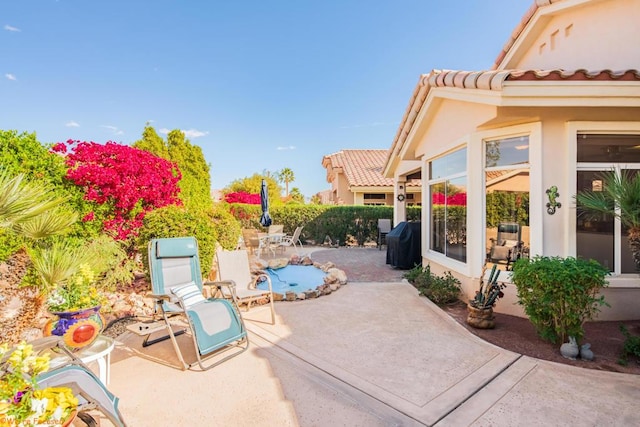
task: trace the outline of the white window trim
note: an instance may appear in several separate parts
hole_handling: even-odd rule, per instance
[[[429,177],[429,163],[454,152],[463,149],[467,149],[466,158],[466,172],[456,174],[435,180],[426,179],[422,179],[422,214],[421,219],[422,225],[422,258],[436,262],[447,269],[469,276],[470,270],[470,246],[467,244],[467,262],[462,262],[430,249],[431,242],[430,238],[431,230],[431,210],[430,189],[431,182],[439,182],[456,177],[467,176],[467,194],[469,197],[469,170],[471,162],[471,157],[469,151],[468,137],[457,140],[455,144],[447,146],[445,150],[437,155],[423,161],[422,166],[422,177]],[[467,234],[467,242],[469,237],[468,232],[470,223],[470,218],[468,213],[466,218]],[[469,203],[467,199],[467,212],[470,212]]]
[[[569,121],[566,126],[566,139],[565,143],[567,147],[567,170],[573,172],[567,174],[566,188],[570,189],[571,195],[575,195],[577,184],[576,174],[578,169],[577,164],[577,137],[579,133],[610,134],[640,134],[640,121],[627,122],[607,121]],[[571,204],[566,205],[571,207],[565,211],[565,223],[569,225],[565,230],[565,242],[566,246],[565,251],[569,256],[575,257],[577,252],[575,231],[576,227],[576,205],[574,199]],[[614,245],[614,271],[621,271],[621,250],[619,245]],[[581,170],[602,170],[607,168],[607,163],[583,163]],[[616,274],[612,273],[612,277],[623,279],[627,278],[637,278],[637,273]],[[614,233],[620,235],[621,229],[619,221],[616,221],[614,227]]]
[[[470,142],[471,146],[478,147],[477,158],[481,158],[483,162],[477,162],[477,170],[473,176],[479,176],[483,178],[476,180],[475,193],[479,201],[474,203],[482,213],[481,220],[477,221],[477,235],[474,236],[473,245],[475,265],[473,267],[474,277],[479,277],[485,258],[484,249],[486,245],[486,210],[485,155],[484,142],[487,141],[528,135],[529,139],[529,178],[530,182],[529,199],[530,257],[543,254],[543,229],[544,195],[542,180],[542,122],[532,122],[526,124],[511,126],[474,133]]]

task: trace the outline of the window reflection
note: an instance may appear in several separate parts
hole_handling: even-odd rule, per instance
[[[486,183],[486,243],[487,262],[497,264],[500,269],[509,269],[518,258],[529,256],[530,239],[529,220],[529,169],[519,169],[517,170],[501,170],[487,171],[485,175]]]
[[[429,186],[432,203],[432,216],[431,249],[459,261],[466,262],[466,222],[467,204],[466,200],[467,192],[466,177],[460,177]]]
[[[614,220],[613,216],[600,213],[597,214],[586,212],[578,206],[577,208],[576,231],[576,253],[577,257],[596,260],[602,265],[612,271],[614,266],[613,262],[614,258]],[[604,177],[602,172],[596,171],[577,171],[577,193],[585,190],[594,191],[601,191]]]
[[[529,143],[528,136],[516,137],[490,141],[486,142],[486,162],[485,164],[487,168],[496,167],[502,167],[510,165],[515,165],[528,163]]]

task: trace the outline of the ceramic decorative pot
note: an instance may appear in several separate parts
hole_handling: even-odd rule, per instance
[[[91,344],[103,330],[105,322],[104,318],[100,313],[101,306],[94,307],[68,312],[51,312],[55,317],[49,320],[43,329],[44,336],[50,336],[54,335],[63,337],[63,340],[67,347],[73,350],[78,350]]]
[[[482,329],[493,329],[495,326],[495,319],[492,308],[479,309],[472,306],[468,304],[468,316],[466,320],[467,324],[475,328]]]

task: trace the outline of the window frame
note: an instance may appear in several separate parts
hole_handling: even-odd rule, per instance
[[[589,171],[604,172],[614,170],[617,174],[622,169],[631,169],[640,170],[640,162],[629,163],[619,162],[577,162],[577,139],[580,134],[593,134],[640,135],[640,122],[569,122],[567,126],[567,137],[569,141],[569,170],[574,172],[569,173],[567,187],[572,189],[574,195],[577,191],[577,175],[579,171]],[[622,226],[619,218],[614,218],[614,255],[612,277],[628,278],[637,277],[637,273],[622,273],[622,241]],[[577,211],[574,205],[567,222],[572,233],[572,238],[568,240],[568,253],[572,256],[577,256]]]
[[[423,176],[430,177],[427,179],[423,180],[423,194],[427,194],[428,200],[426,205],[429,209],[423,209],[423,216],[422,220],[425,225],[423,228],[423,242],[428,242],[424,256],[435,260],[444,264],[454,263],[466,270],[469,260],[469,251],[468,244],[465,248],[465,261],[458,260],[447,255],[446,252],[438,252],[432,248],[432,230],[433,208],[431,190],[431,186],[436,184],[445,183],[460,178],[466,178],[466,188],[468,194],[469,188],[469,157],[470,159],[468,144],[463,144],[442,153],[426,161],[423,166]],[[465,149],[465,167],[462,171],[433,179],[430,178],[431,165],[432,162],[461,151]],[[467,201],[467,212],[465,216],[465,226],[467,230],[469,225],[468,205]]]

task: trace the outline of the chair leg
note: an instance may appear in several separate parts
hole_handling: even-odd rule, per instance
[[[182,370],[186,370],[189,369],[190,365],[186,363],[183,357],[180,349],[176,339],[176,335],[173,330],[166,314],[163,309],[163,317],[165,321],[169,334],[171,341],[177,356],[182,365]]]
[[[271,311],[271,324],[274,325],[275,325],[275,312],[273,296],[272,294],[269,298],[270,307]]]

